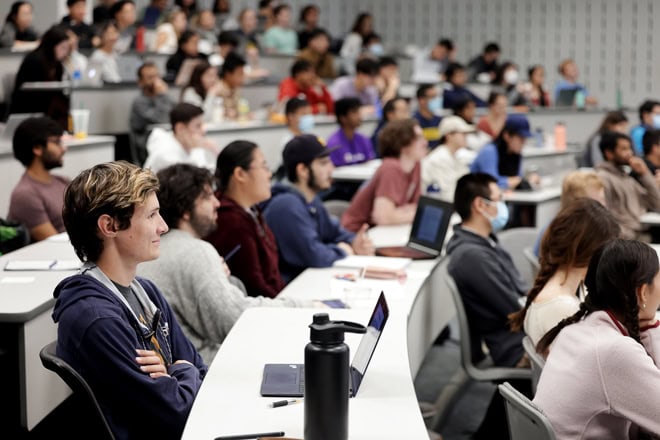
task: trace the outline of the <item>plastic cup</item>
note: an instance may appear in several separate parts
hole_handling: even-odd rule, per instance
[[[86,109],[74,109],[76,110],[71,110],[71,114],[73,127],[73,131],[74,137],[79,139],[86,138],[88,133],[88,129],[90,116],[90,110]]]

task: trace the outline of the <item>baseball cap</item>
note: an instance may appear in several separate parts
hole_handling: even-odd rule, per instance
[[[528,138],[533,136],[530,130],[529,120],[524,115],[516,114],[511,114],[513,115],[508,115],[505,123],[504,128],[507,132],[512,133]]]
[[[457,132],[464,133],[468,133],[475,132],[474,126],[469,124],[462,118],[458,116],[445,116],[441,121],[438,128],[441,137],[445,136],[448,134]]]
[[[304,134],[295,137],[286,144],[282,154],[284,166],[288,169],[294,169],[298,163],[310,164],[315,159],[329,156],[329,155],[338,148],[326,148],[315,135],[308,134]]]

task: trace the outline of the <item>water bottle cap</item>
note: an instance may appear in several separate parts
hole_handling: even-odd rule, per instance
[[[365,333],[366,329],[362,324],[345,321],[330,321],[328,313],[316,313],[313,318],[313,323],[309,325],[310,331],[310,339],[312,343],[327,344],[336,344],[344,342],[344,333]]]

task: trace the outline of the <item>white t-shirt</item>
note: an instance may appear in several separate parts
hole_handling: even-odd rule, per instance
[[[441,198],[452,202],[457,180],[464,175],[469,173],[469,167],[455,155],[454,156],[446,145],[440,145],[430,153],[422,160],[421,165],[422,190],[426,190],[430,184],[436,183],[439,185]]]
[[[149,136],[146,145],[148,156],[143,167],[149,168],[156,172],[169,166],[180,163],[185,163],[209,169],[214,172],[216,164],[216,158],[209,150],[200,147],[191,149],[188,153],[178,141],[172,132],[156,127]]]
[[[117,61],[117,55],[108,53],[97,48],[92,54],[89,61],[100,61],[102,64],[102,75],[103,81],[108,82],[116,83],[121,82],[121,78]]]
[[[562,295],[556,297],[539,303],[533,302],[528,309],[524,321],[524,331],[530,338],[535,346],[545,334],[554,327],[562,320],[574,314],[579,310],[580,304],[580,299],[574,296]]]

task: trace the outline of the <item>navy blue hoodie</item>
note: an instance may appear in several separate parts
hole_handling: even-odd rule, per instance
[[[134,316],[119,298],[99,281],[90,276],[78,274],[64,279],[56,288],[54,294],[56,301],[52,319],[59,324],[57,354],[83,376],[93,390],[111,428],[117,439],[176,439],[180,438],[195,397],[208,368],[191,343],[184,335],[170,307],[155,286],[147,280],[137,279],[153,303],[162,313],[156,336],[169,364],[168,373],[171,377],[152,378],[141,370],[136,361],[136,349],[152,349],[150,338],[144,339]],[[193,364],[172,364],[178,360],[187,360]]]
[[[308,267],[329,267],[337,260],[344,258],[346,254],[336,243],[343,242],[350,244],[356,236],[342,227],[337,219],[330,216],[319,197],[315,197],[311,203],[307,203],[302,194],[296,189],[288,185],[278,184],[272,188],[272,199],[267,203],[264,213],[264,217],[275,236],[278,248],[279,256],[280,271],[285,282],[289,282]]]

